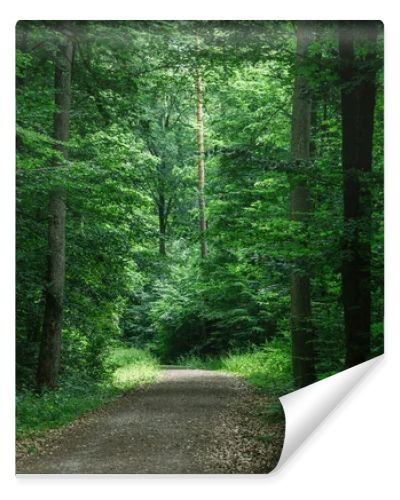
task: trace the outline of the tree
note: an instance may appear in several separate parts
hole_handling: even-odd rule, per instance
[[[207,248],[206,231],[205,199],[204,189],[205,187],[205,173],[204,150],[204,123],[203,100],[204,87],[201,72],[199,65],[196,65],[196,88],[197,108],[197,112],[196,116],[197,120],[197,134],[198,156],[198,167],[197,171],[198,175],[198,197],[199,219],[200,243],[201,257],[205,258],[208,252]],[[197,50],[199,47],[199,37],[196,38]]]
[[[339,25],[339,50],[341,66],[342,156],[343,178],[344,228],[342,274],[342,288],[345,324],[346,348],[346,366],[350,367],[367,360],[370,354],[371,325],[371,190],[369,177],[372,170],[372,155],[376,85],[375,81],[376,67],[375,59],[378,22],[367,22],[356,25],[350,21]],[[354,44],[362,45],[366,55],[357,59]]]
[[[296,386],[303,387],[315,381],[314,355],[313,348],[313,335],[311,321],[311,311],[310,280],[307,260],[304,258],[295,262],[295,268],[291,274],[291,316],[293,373]],[[304,75],[304,61],[308,47],[312,40],[312,24],[305,22],[298,22],[297,27],[296,73],[294,88],[292,116],[291,151],[292,160],[300,165],[307,164],[310,157],[310,140],[312,103],[307,79]],[[291,180],[290,205],[291,219],[305,227],[308,223],[312,210],[312,204],[305,174],[301,171],[292,173]]]
[[[184,144],[188,134],[183,128],[181,120],[185,110],[183,100],[178,88],[179,83],[175,80],[173,91],[170,87],[172,83],[164,76],[163,81],[157,81],[153,74],[153,81],[147,85],[145,92],[139,96],[143,106],[140,110],[142,117],[140,121],[140,130],[142,138],[154,160],[154,165],[145,164],[142,174],[142,180],[146,185],[157,209],[158,221],[159,255],[167,256],[167,244],[169,223],[174,210],[178,208],[181,196],[184,192],[184,182],[185,178],[184,171],[187,153]],[[165,86],[163,93],[160,86]]]
[[[369,40],[363,22],[345,25],[354,35],[351,78],[339,70],[337,22],[299,23],[295,31],[292,22],[249,21],[181,22],[117,21],[76,21],[62,24],[56,21],[18,22],[16,60],[17,92],[16,293],[17,386],[23,390],[53,386],[56,381],[37,383],[39,349],[41,370],[47,375],[60,357],[58,383],[62,389],[87,381],[98,382],[107,376],[106,354],[118,339],[157,350],[163,360],[170,363],[185,355],[220,356],[230,352],[268,350],[271,343],[281,352],[285,375],[279,389],[282,393],[314,381],[314,367],[319,378],[343,369],[346,349],[341,270],[347,269],[347,288],[354,278],[353,246],[366,264],[363,269],[365,287],[356,288],[365,305],[371,300],[371,317],[371,351],[353,342],[353,362],[383,352],[383,104],[382,43]],[[354,202],[349,166],[343,181],[340,90],[353,106],[343,121],[348,149],[357,150],[358,216],[344,219],[343,184],[346,188],[346,201]],[[70,42],[73,30],[74,51],[72,88],[73,106],[68,123],[70,139],[62,132],[67,91],[59,73],[71,76],[65,62],[65,44]],[[373,172],[368,171],[371,142],[371,80],[376,67],[376,99],[373,144]],[[54,67],[59,74],[56,92],[57,122],[54,116]],[[63,286],[64,252],[67,257]],[[346,302],[346,316],[353,304]]]
[[[63,309],[65,270],[65,240],[66,190],[60,186],[52,190],[49,196],[48,221],[48,247],[47,280],[45,295],[45,308],[42,335],[40,347],[37,376],[37,384],[40,389],[46,388],[53,389],[56,385],[59,366]],[[54,148],[56,153],[53,166],[58,169],[68,158],[67,142],[69,138],[69,117],[71,102],[71,76],[73,52],[73,41],[68,22],[64,22],[58,26],[61,38],[55,61],[55,75],[54,84],[56,109],[54,115]]]

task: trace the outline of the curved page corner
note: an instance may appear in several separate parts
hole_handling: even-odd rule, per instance
[[[285,412],[286,424],[285,437],[281,456],[275,471],[280,469],[308,437],[313,432],[358,383],[366,374],[382,360],[384,355],[381,355],[377,357],[303,388],[279,398]]]

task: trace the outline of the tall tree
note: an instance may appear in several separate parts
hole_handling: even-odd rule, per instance
[[[371,322],[371,191],[369,175],[372,170],[372,158],[374,115],[376,88],[375,79],[376,67],[375,60],[378,22],[357,23],[348,22],[339,24],[339,50],[341,66],[342,153],[344,212],[344,231],[342,273],[342,290],[344,309],[346,344],[346,366],[351,367],[368,359],[370,354]],[[366,54],[363,59],[355,57],[355,42],[362,47]]]
[[[310,157],[310,143],[312,100],[310,94],[309,84],[304,74],[305,57],[313,36],[311,23],[299,22],[297,28],[296,73],[294,88],[292,114],[291,149],[291,157],[294,162],[298,161],[298,171],[293,172],[291,177],[290,210],[292,220],[306,225],[309,220],[312,209],[312,204],[305,174],[301,170],[301,165],[306,164]],[[291,315],[293,375],[297,387],[303,387],[315,381],[313,337],[311,318],[310,282],[308,264],[304,258],[296,260],[291,276]]]
[[[171,161],[165,151],[160,151],[155,144],[149,144],[151,142],[151,136],[146,138],[150,150],[155,156],[159,158],[159,164],[157,165],[156,186],[154,198],[157,207],[159,226],[159,253],[162,257],[167,255],[166,245],[167,233],[167,226],[175,192],[171,193],[172,175],[172,170],[170,164]],[[170,110],[168,107],[168,99],[165,94],[162,117],[160,119],[160,127],[163,139],[165,142],[168,131],[170,122]]]
[[[200,68],[198,64],[196,67],[196,86],[197,108],[197,134],[198,156],[198,197],[199,219],[200,243],[201,257],[205,258],[208,252],[207,248],[206,233],[205,197],[204,191],[205,185],[205,173],[204,150],[204,123],[203,100],[204,87]],[[199,36],[196,40],[197,48],[199,48]]]
[[[40,346],[37,376],[37,384],[39,389],[46,388],[53,389],[56,385],[59,365],[63,311],[64,284],[65,278],[65,227],[66,205],[66,193],[64,187],[60,186],[51,191],[49,196],[48,221],[48,248],[47,281],[45,293],[45,307],[42,336]],[[69,22],[63,22],[57,26],[61,39],[55,61],[55,75],[54,84],[56,109],[54,115],[54,147],[56,151],[55,159],[53,163],[54,168],[60,167],[64,161],[68,159],[67,142],[69,138],[69,118],[71,102],[71,76],[73,52],[73,42]]]

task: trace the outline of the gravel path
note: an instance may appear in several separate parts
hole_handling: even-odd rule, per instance
[[[260,415],[271,401],[260,395],[237,377],[204,370],[178,369],[166,369],[160,382],[128,393],[116,401],[80,419],[67,428],[48,435],[40,451],[31,455],[23,454],[17,458],[17,474],[60,473],[66,474],[107,473],[265,473],[270,471],[278,461],[283,441],[283,421],[266,429]],[[265,433],[269,435],[268,439],[260,440],[259,435]]]

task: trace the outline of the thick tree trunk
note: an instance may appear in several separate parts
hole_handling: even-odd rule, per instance
[[[51,389],[55,387],[58,375],[63,314],[63,306],[65,267],[65,221],[66,209],[65,202],[66,194],[64,188],[60,187],[50,192],[49,206],[47,284],[45,294],[45,308],[37,376],[37,384],[39,389],[47,388]],[[70,35],[67,30],[67,22],[58,28],[65,38],[60,44],[55,63],[55,98],[56,110],[54,116],[54,130],[55,148],[65,160],[68,156],[66,143],[69,137],[69,117],[71,97],[71,71],[73,52],[73,43]],[[54,169],[59,165],[60,160],[56,159],[54,165]]]
[[[339,49],[341,64],[342,89],[341,94],[342,120],[342,151],[344,210],[344,230],[342,272],[342,291],[344,310],[346,345],[346,366],[350,367],[367,360],[370,355],[371,316],[371,200],[369,175],[372,168],[372,154],[375,96],[376,91],[374,62],[378,24],[373,22],[363,24],[361,34],[352,22],[340,24],[339,33]],[[365,42],[368,53],[361,74],[357,69],[357,63],[354,51],[354,42],[356,33],[360,33],[357,42]]]
[[[201,257],[204,259],[207,255],[206,226],[205,203],[205,196],[204,192],[205,182],[204,142],[204,125],[203,102],[203,85],[200,68],[197,65],[196,70],[196,85],[197,107],[197,133],[198,155],[198,196],[199,218],[200,243]]]
[[[315,381],[313,334],[311,322],[311,306],[309,273],[306,259],[295,261],[295,268],[292,272],[291,279],[291,318],[292,340],[292,354],[293,374],[296,387],[303,387]],[[312,103],[306,78],[302,75],[301,66],[312,38],[311,23],[299,22],[297,26],[297,74],[294,89],[292,119],[291,156],[293,160],[308,161],[310,156],[310,143]],[[309,219],[312,208],[311,199],[304,172],[299,171],[292,174],[291,181],[291,198],[290,203],[291,219],[306,225]]]

